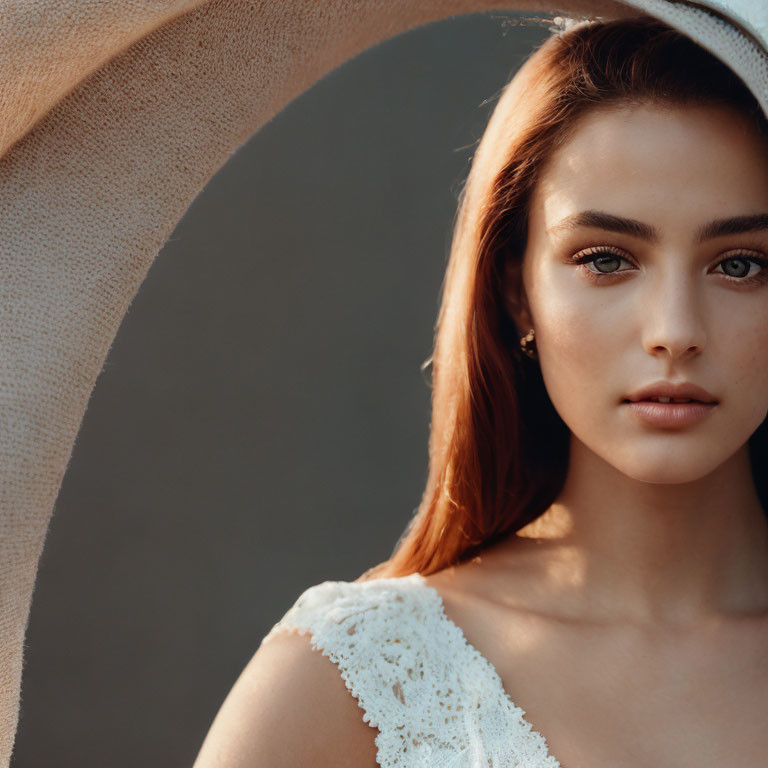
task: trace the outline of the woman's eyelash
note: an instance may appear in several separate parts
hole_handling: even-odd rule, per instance
[[[589,269],[584,265],[594,263],[601,258],[608,258],[615,261],[622,259],[631,263],[631,257],[618,247],[591,247],[579,252],[569,260],[573,263],[579,265],[589,279],[598,282],[605,279],[611,280],[614,276],[631,270],[617,270],[613,272],[600,272]],[[736,251],[731,253],[716,264],[715,267],[720,267],[723,263],[734,261],[746,263],[753,263],[761,267],[760,271],[749,277],[736,277],[728,275],[722,272],[728,281],[743,284],[759,284],[768,282],[768,259],[757,256],[750,251]]]
[[[600,258],[612,258],[613,260],[622,259],[629,261],[628,255],[625,255],[623,251],[617,248],[597,247],[590,247],[578,253],[569,260],[576,265],[584,265],[589,263],[593,263]],[[603,273],[593,271],[582,267],[584,271],[599,278],[604,276],[611,277],[614,273],[609,272]]]

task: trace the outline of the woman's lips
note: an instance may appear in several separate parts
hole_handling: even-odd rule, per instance
[[[634,416],[644,424],[660,427],[681,427],[697,423],[710,414],[718,403],[705,403],[694,401],[687,403],[662,403],[649,400],[630,401],[624,401]]]

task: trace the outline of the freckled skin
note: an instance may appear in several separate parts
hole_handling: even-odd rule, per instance
[[[586,114],[572,138],[551,157],[534,192],[529,220],[529,237],[524,258],[523,281],[530,308],[530,322],[522,327],[534,327],[542,374],[554,406],[575,435],[574,450],[591,451],[626,476],[649,483],[687,483],[704,477],[740,451],[768,412],[768,283],[748,286],[727,281],[739,272],[714,268],[726,252],[744,248],[768,258],[768,232],[737,234],[694,245],[693,232],[712,219],[768,211],[768,160],[761,139],[739,114],[723,107],[643,105]],[[634,389],[660,379],[686,379],[707,388],[721,403],[705,421],[684,429],[667,430],[640,425],[619,402]],[[646,222],[659,230],[662,239],[656,246],[631,236],[590,228],[550,237],[547,230],[567,215],[591,208]],[[618,246],[634,258],[603,261],[602,270],[629,270],[622,275],[590,283],[583,271],[596,265],[574,266],[564,258],[588,246]]]
[[[768,412],[768,282],[740,284],[746,266],[736,261],[727,272],[722,260],[739,249],[768,260],[768,232],[740,233],[695,244],[698,229],[713,220],[768,212],[768,158],[758,133],[727,108],[641,106],[589,114],[547,163],[533,192],[520,298],[513,265],[507,275],[509,308],[523,332],[533,326],[544,382],[553,404],[571,431],[568,473],[561,494],[537,519],[469,561],[428,576],[428,582],[443,595],[446,613],[499,672],[501,680],[563,765],[610,767],[758,765],[766,761],[768,738],[755,714],[768,707],[768,523],[752,482],[747,442]],[[704,420],[683,428],[663,429],[638,422],[622,401],[632,391],[660,379],[690,381],[710,391],[720,402]],[[659,231],[658,243],[594,228],[550,233],[563,218],[590,209],[643,222]],[[620,248],[624,258],[577,266],[568,258],[594,245]],[[590,280],[586,269],[610,274]],[[761,271],[750,262],[747,277]]]
[[[692,625],[739,614],[765,615],[768,634],[768,523],[754,484],[747,441],[768,414],[768,281],[745,283],[745,278],[768,272],[756,262],[724,260],[753,256],[768,259],[768,231],[741,233],[695,242],[699,228],[717,219],[768,213],[768,149],[758,131],[737,112],[724,106],[665,106],[649,104],[594,110],[582,116],[569,138],[546,160],[532,194],[521,271],[511,262],[506,277],[507,306],[521,329],[533,328],[544,384],[556,410],[570,430],[569,464],[563,489],[548,510],[484,555],[486,567],[479,569],[483,592],[501,600],[513,593],[530,595],[530,608],[554,614],[636,622]],[[705,419],[685,427],[663,428],[640,422],[623,402],[631,392],[659,380],[689,381],[711,392],[719,403]],[[554,231],[563,218],[589,209],[642,222],[658,231],[658,243],[594,227]],[[572,258],[591,248],[620,249],[596,262],[576,264]],[[529,587],[518,584],[522,572]]]
[[[589,114],[547,163],[534,190],[522,271],[523,295],[519,298],[514,264],[507,274],[508,307],[523,333],[533,326],[544,382],[553,404],[571,431],[569,464],[564,487],[552,505],[529,524],[469,561],[429,575],[427,582],[443,595],[446,613],[498,671],[504,686],[564,766],[612,767],[762,765],[768,752],[768,738],[756,714],[768,707],[768,522],[753,485],[747,442],[768,412],[768,281],[743,286],[744,263],[719,264],[737,249],[768,259],[768,232],[741,233],[694,244],[696,230],[713,220],[768,212],[768,161],[765,146],[740,115],[724,108],[643,106]],[[690,381],[710,391],[720,402],[706,419],[683,428],[663,429],[638,422],[621,400],[636,389],[661,379]],[[643,222],[659,230],[658,244],[592,227],[554,236],[549,230],[566,216],[591,209]],[[619,247],[626,257],[576,266],[568,258],[593,245]],[[586,270],[623,274],[590,280]],[[750,262],[748,276],[760,271]]]

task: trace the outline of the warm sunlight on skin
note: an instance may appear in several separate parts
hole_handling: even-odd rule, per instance
[[[768,227],[696,241],[700,230],[715,220],[768,213],[768,152],[759,135],[739,114],[723,107],[644,105],[592,112],[583,118],[572,137],[551,157],[533,193],[522,278],[531,314],[520,328],[534,328],[543,378],[555,408],[573,433],[567,484],[557,503],[531,526],[534,537],[567,543],[561,554],[582,567],[578,583],[637,617],[690,617],[723,611],[768,612],[768,528],[751,479],[746,442],[768,413]],[[706,417],[690,425],[663,428],[640,421],[624,401],[632,391],[660,380],[693,382],[709,391],[719,402]],[[561,226],[565,219],[588,210],[639,221],[657,232],[657,241],[596,226]],[[592,246],[611,252],[592,254],[599,261],[578,265],[571,260]]]

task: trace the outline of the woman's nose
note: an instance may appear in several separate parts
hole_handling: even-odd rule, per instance
[[[651,286],[644,299],[645,306],[640,305],[643,346],[648,353],[655,356],[667,355],[672,359],[698,354],[705,346],[705,332],[703,299],[695,278],[669,274],[669,279],[661,279]]]

